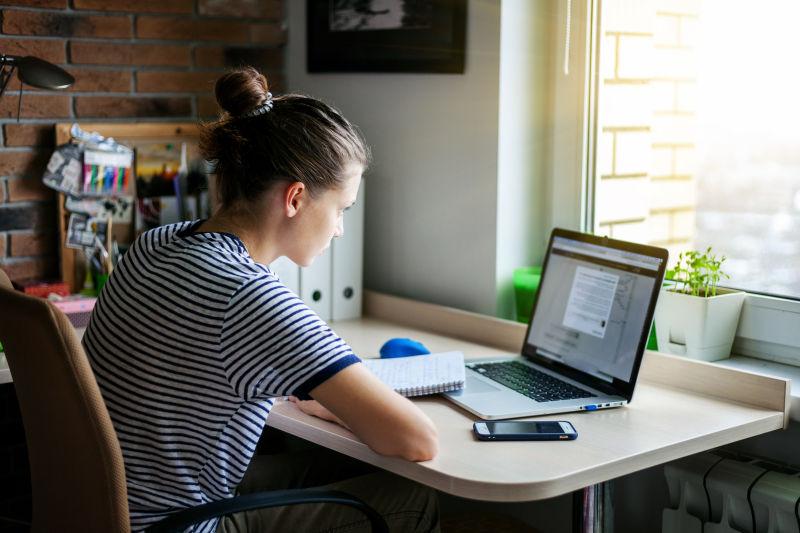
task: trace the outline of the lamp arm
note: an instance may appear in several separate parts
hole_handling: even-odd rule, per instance
[[[10,67],[6,72],[6,65],[9,64],[3,61],[0,64],[0,98],[3,95],[16,67],[12,62]]]

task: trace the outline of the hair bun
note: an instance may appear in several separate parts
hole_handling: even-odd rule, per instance
[[[241,116],[267,100],[268,84],[266,77],[253,67],[244,67],[232,71],[219,78],[215,85],[215,97],[220,107],[232,116]]]

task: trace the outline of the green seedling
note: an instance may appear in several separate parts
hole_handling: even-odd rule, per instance
[[[718,257],[712,253],[712,248],[708,247],[705,252],[695,251],[680,252],[677,262],[674,268],[666,270],[666,278],[676,282],[676,287],[672,289],[676,292],[697,296],[706,297],[716,296],[718,283],[722,279],[730,279],[729,275],[721,270],[722,263],[726,260],[725,256]]]

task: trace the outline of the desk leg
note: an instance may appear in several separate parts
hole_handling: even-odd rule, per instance
[[[613,533],[614,526],[613,491],[613,481],[607,481],[573,492],[572,513],[572,533]]]

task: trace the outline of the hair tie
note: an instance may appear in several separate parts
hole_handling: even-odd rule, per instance
[[[243,117],[253,117],[265,114],[272,109],[273,105],[273,100],[271,92],[267,92],[266,96],[266,100],[262,103],[246,113],[241,116]]]

